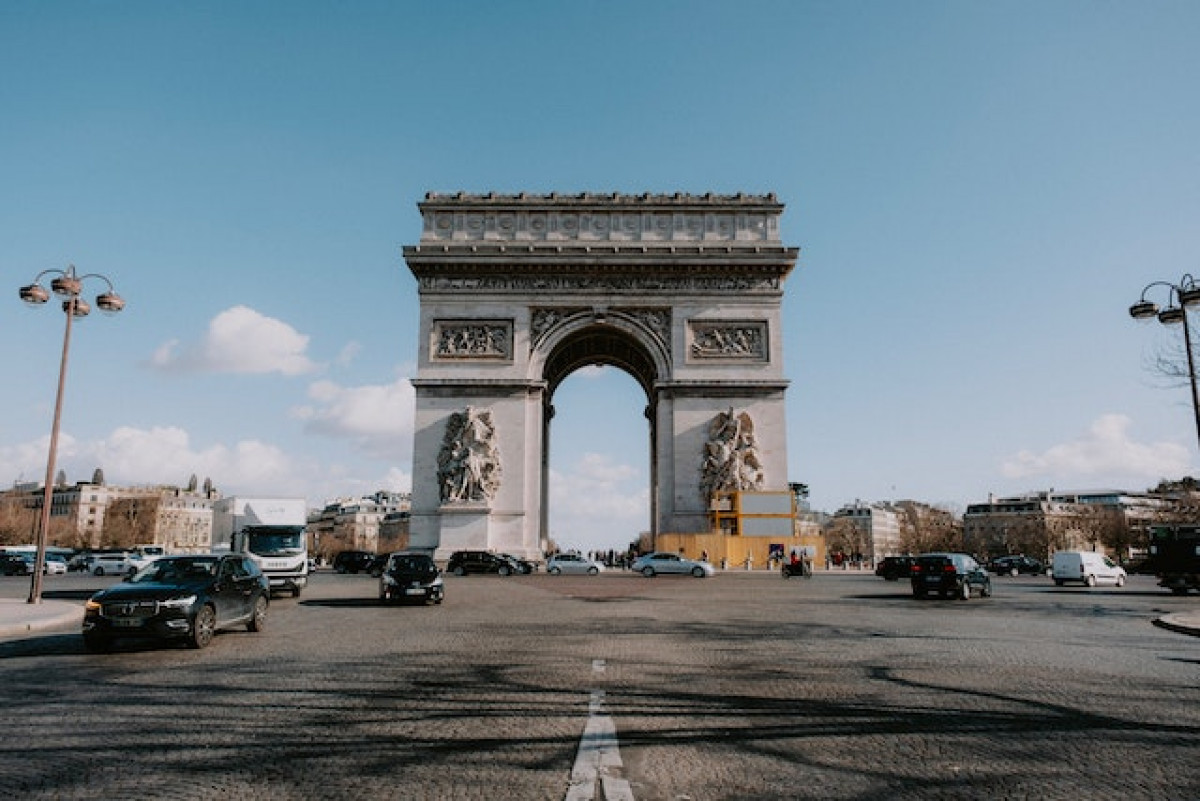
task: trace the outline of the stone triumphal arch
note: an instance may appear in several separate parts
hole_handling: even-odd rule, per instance
[[[787,471],[781,320],[783,284],[799,252],[782,244],[778,224],[784,206],[772,195],[470,195],[429,194],[418,206],[424,223],[419,245],[404,247],[404,258],[418,282],[420,308],[410,545],[444,557],[457,549],[488,549],[536,557],[541,551],[547,531],[547,453],[555,389],[571,372],[588,365],[610,365],[628,372],[645,391],[651,458],[651,530],[656,533],[708,531],[711,493],[724,490],[787,490]]]

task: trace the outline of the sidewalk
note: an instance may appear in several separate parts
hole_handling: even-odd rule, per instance
[[[13,637],[36,631],[58,627],[73,623],[78,626],[82,622],[83,612],[82,604],[63,601],[50,601],[44,600],[38,604],[30,604],[22,600],[0,599],[0,638]]]

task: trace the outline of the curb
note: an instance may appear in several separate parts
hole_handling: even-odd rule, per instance
[[[12,637],[37,631],[65,626],[83,619],[81,605],[57,601],[44,601],[39,604],[28,604],[22,601],[0,601],[0,637]]]

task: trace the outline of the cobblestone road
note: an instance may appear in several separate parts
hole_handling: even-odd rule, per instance
[[[0,745],[0,789],[20,798],[323,799],[565,799],[590,707],[599,699],[615,730],[621,765],[610,770],[638,801],[687,799],[1200,798],[1200,640],[1155,628],[1149,621],[1164,612],[1194,608],[1198,599],[1167,595],[1139,576],[1125,589],[1061,590],[1038,578],[997,579],[995,597],[968,601],[913,601],[905,585],[856,574],[821,574],[805,582],[760,572],[723,574],[707,580],[611,574],[599,577],[448,577],[447,603],[439,607],[380,607],[368,577],[320,575],[300,601],[277,599],[265,633],[225,632],[205,651],[133,643],[105,656],[85,653],[74,629],[0,642],[4,738]],[[82,599],[98,580],[72,577],[47,584],[46,597]]]

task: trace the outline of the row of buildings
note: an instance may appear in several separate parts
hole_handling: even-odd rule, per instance
[[[162,545],[171,553],[210,552],[213,546],[214,507],[223,497],[206,478],[202,485],[194,477],[183,487],[165,485],[121,487],[108,485],[98,469],[91,480],[68,485],[62,477],[53,489],[47,544],[80,549],[128,548],[144,544]],[[309,512],[308,523],[311,551],[320,559],[344,549],[376,550],[402,547],[407,542],[410,494],[380,491],[365,497],[337,499]],[[36,484],[19,484],[0,493],[0,546],[34,542],[44,500],[44,488]]]
[[[962,515],[918,501],[853,502],[830,514],[810,510],[803,485],[794,485],[791,492],[762,493],[746,492],[722,493],[713,500],[709,533],[660,534],[657,542],[642,542],[642,548],[682,551],[729,565],[762,566],[795,553],[829,566],[874,566],[882,557],[940,550],[965,551],[984,558],[1018,552],[1046,560],[1057,549],[1101,550],[1121,560],[1139,556],[1149,526],[1157,522],[1200,522],[1200,486],[1190,478],[1141,493],[1118,490],[1066,491],[1046,490],[970,504]],[[127,548],[142,544],[160,544],[171,552],[208,552],[213,546],[214,505],[223,498],[209,479],[200,484],[194,476],[185,486],[109,487],[98,469],[91,480],[68,485],[62,475],[53,490],[48,544],[74,548]],[[319,558],[329,558],[343,548],[381,552],[407,545],[411,495],[380,491],[368,496],[335,500],[308,513],[309,548]],[[0,545],[29,543],[35,539],[45,491],[37,484],[20,484],[0,493]]]

